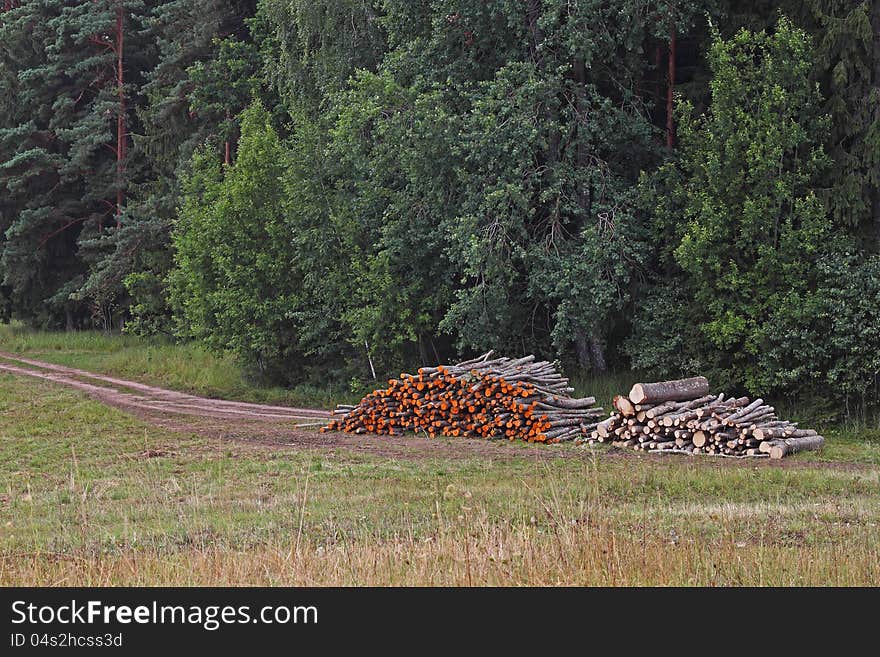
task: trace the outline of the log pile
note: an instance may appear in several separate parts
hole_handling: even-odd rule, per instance
[[[399,435],[409,430],[437,436],[522,439],[530,442],[557,443],[585,437],[596,428],[604,410],[595,406],[595,399],[591,397],[576,399],[569,396],[573,390],[550,362],[536,360],[532,355],[517,359],[493,358],[491,351],[478,358],[453,365],[422,368],[415,374],[401,374],[399,378],[388,380],[388,387],[368,394],[355,406],[340,405],[334,412],[334,419],[320,431],[338,430],[359,434],[366,433]]]
[[[789,454],[821,447],[825,439],[814,430],[798,428],[798,424],[777,418],[774,407],[759,399],[751,400],[747,397],[729,398],[722,394],[710,395],[708,381],[701,376],[682,380],[634,385],[629,395],[614,397],[615,412],[595,428],[587,438],[577,442],[608,442],[615,446],[636,450],[715,455],[729,457],[765,457],[780,459]]]

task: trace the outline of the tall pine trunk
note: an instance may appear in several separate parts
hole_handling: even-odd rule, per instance
[[[667,96],[666,137],[666,144],[669,149],[673,148],[675,139],[674,130],[674,89],[676,77],[676,72],[675,68],[676,64],[676,33],[673,27],[670,34],[668,58],[668,75]]]
[[[116,157],[117,161],[116,172],[116,185],[117,189],[116,208],[116,222],[118,228],[121,223],[124,199],[124,183],[126,152],[125,119],[126,109],[126,102],[124,90],[124,60],[123,56],[124,42],[124,10],[120,3],[117,7],[116,24],[116,54],[117,60],[116,65],[118,97],[117,138]]]
[[[873,111],[874,130],[880,130],[880,0],[873,0],[871,12],[871,22],[873,34],[873,92],[875,100]],[[876,239],[880,246],[880,173],[875,169],[872,191],[872,213]]]

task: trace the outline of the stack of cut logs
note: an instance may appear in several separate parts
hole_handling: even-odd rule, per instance
[[[708,382],[703,376],[680,380],[634,385],[628,397],[618,396],[614,398],[615,414],[597,425],[588,438],[579,442],[609,442],[613,445],[637,450],[708,454],[730,457],[769,457],[778,460],[791,453],[819,448],[825,440],[813,430],[798,428],[797,424],[779,419],[773,408],[760,399],[752,401],[747,397],[727,398],[723,394],[710,395]]]
[[[346,432],[399,435],[408,430],[423,432],[432,438],[438,435],[450,436],[521,439],[531,442],[556,443],[587,436],[596,426],[604,411],[595,407],[595,398],[576,399],[568,396],[573,390],[550,362],[536,362],[532,355],[517,359],[493,358],[491,351],[478,358],[457,364],[419,369],[417,374],[401,374],[399,378],[390,380],[388,388],[376,390],[365,397],[355,406],[340,405],[334,412],[334,419],[320,431],[341,430]]]

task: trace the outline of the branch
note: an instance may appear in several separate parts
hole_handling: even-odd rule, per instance
[[[88,41],[94,45],[105,47],[115,51],[114,45],[112,41],[106,40],[110,38],[105,36],[103,38],[96,35],[92,35],[88,37]]]
[[[85,221],[88,217],[81,217],[70,221],[66,224],[41,238],[38,246],[42,247],[52,238],[63,232],[72,226],[78,223]]]

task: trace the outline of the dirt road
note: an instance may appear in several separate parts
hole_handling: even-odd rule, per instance
[[[359,436],[335,432],[317,433],[317,426],[299,429],[297,425],[318,425],[331,417],[328,410],[287,407],[212,399],[165,389],[119,378],[36,360],[0,351],[0,373],[32,377],[77,389],[103,403],[131,413],[151,423],[169,429],[262,446],[331,449],[337,448],[396,458],[418,458],[428,456],[467,458],[477,456],[536,455],[547,456],[559,450],[540,450],[533,447],[473,439],[456,439],[454,444],[450,441],[410,435],[403,437],[377,436]]]
[[[297,408],[212,399],[165,389],[140,383],[0,352],[0,371],[47,380],[78,389],[103,402],[119,408],[138,411],[142,414],[171,414],[190,415],[206,418],[236,419],[275,422],[283,421],[300,422],[318,422],[330,417],[330,413],[324,410]]]

